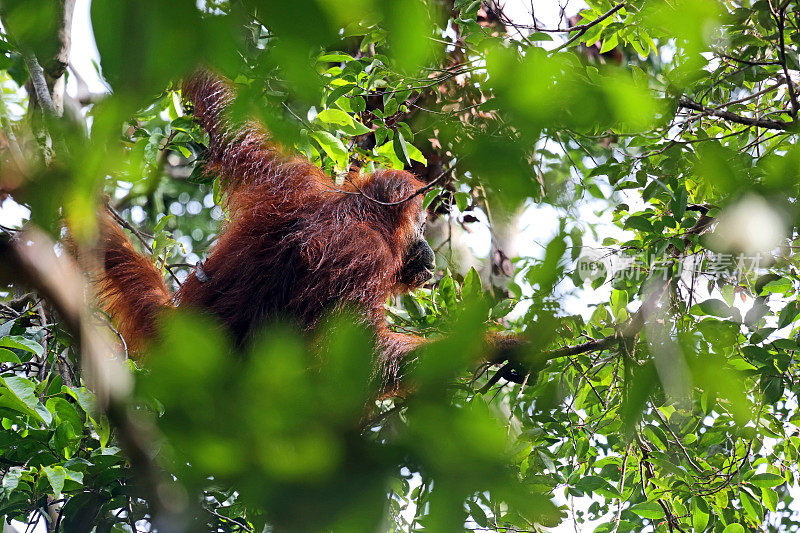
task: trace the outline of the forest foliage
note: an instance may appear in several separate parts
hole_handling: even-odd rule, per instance
[[[0,199],[29,208],[28,229],[2,226],[0,249],[0,517],[47,525],[48,531],[458,531],[536,531],[570,523],[600,531],[786,531],[799,526],[798,505],[800,314],[797,233],[800,5],[789,0],[588,0],[579,15],[551,27],[480,0],[93,1],[91,14],[106,93],[92,94],[81,81],[65,96],[60,84],[81,76],[68,66],[70,0],[15,0],[1,2],[0,71]],[[143,363],[130,361],[105,317],[57,296],[68,280],[65,247],[46,244],[61,239],[66,225],[77,243],[92,242],[98,206],[105,199],[175,288],[213,243],[223,212],[217,177],[204,171],[207,138],[180,97],[180,81],[202,64],[233,79],[239,92],[232,113],[263,122],[279,142],[323,168],[335,184],[349,169],[406,168],[433,186],[424,198],[432,217],[449,230],[437,251],[441,266],[432,284],[386,305],[393,328],[432,338],[408,368],[406,397],[376,400],[372,337],[349,312],[332,314],[311,340],[290,323],[270,324],[242,354],[208,318],[188,312],[170,313]],[[451,252],[469,228],[485,225],[495,234],[511,214],[544,211],[557,214],[556,229],[535,256],[506,256],[495,236],[491,257],[459,262]],[[481,362],[484,331],[508,332],[526,339],[525,349],[506,360]],[[61,266],[42,277],[42,263],[25,263],[13,249],[17,242],[37,242],[52,253],[36,256]]]

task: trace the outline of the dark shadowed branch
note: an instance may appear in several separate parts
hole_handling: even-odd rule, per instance
[[[787,86],[791,104],[791,116],[796,120],[800,107],[793,82],[791,80],[788,69],[786,56],[785,37],[784,33],[785,27],[786,9],[788,6],[788,2],[779,8],[778,13],[775,15],[778,28],[779,50],[780,63],[785,77],[788,81]]]
[[[786,131],[793,131],[797,128],[794,122],[790,122],[760,118],[746,117],[731,112],[713,108],[708,108],[687,98],[681,98],[678,102],[679,107],[700,112],[701,115],[717,117],[731,122],[743,125],[760,127],[768,129]]]

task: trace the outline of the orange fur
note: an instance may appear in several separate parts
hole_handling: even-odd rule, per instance
[[[345,184],[339,188],[320,169],[303,158],[286,156],[262,127],[255,123],[233,124],[226,112],[235,95],[231,83],[207,72],[200,72],[183,83],[184,96],[194,103],[194,116],[209,134],[208,171],[220,175],[230,216],[203,265],[202,274],[191,273],[173,299],[177,304],[208,312],[226,326],[239,346],[246,342],[257,327],[274,318],[290,318],[307,330],[313,330],[326,312],[351,306],[360,311],[363,321],[373,327],[379,352],[377,368],[387,392],[396,390],[402,360],[424,342],[423,338],[389,331],[383,306],[389,296],[406,292],[427,279],[416,274],[407,280],[403,268],[421,262],[420,244],[433,254],[422,239],[421,225],[425,217],[421,196],[413,194],[424,185],[407,171],[383,170],[368,174],[351,173]],[[101,301],[135,355],[155,334],[158,311],[174,304],[161,276],[150,259],[136,252],[122,229],[107,216],[102,219],[103,270],[96,280]],[[519,343],[518,339],[491,336],[488,343],[496,350],[506,351]]]
[[[421,196],[412,196],[423,184],[408,172],[389,170],[354,175],[340,188],[318,168],[302,157],[289,157],[282,153],[263,128],[253,123],[233,124],[225,112],[234,95],[231,83],[204,71],[184,83],[184,94],[194,105],[194,116],[209,134],[208,171],[221,175],[230,217],[202,268],[204,275],[190,274],[174,298],[177,304],[210,312],[226,326],[238,344],[246,343],[255,329],[268,320],[283,317],[292,319],[305,329],[312,330],[325,313],[348,305],[360,310],[364,321],[373,326],[382,356],[382,372],[388,380],[396,374],[402,355],[417,346],[421,340],[387,331],[384,304],[389,296],[410,289],[400,274],[408,259],[410,245],[421,240],[420,226],[425,217]],[[161,276],[149,259],[137,253],[121,229],[108,219],[102,225],[105,270],[98,281],[101,301],[135,351],[156,333],[155,320],[159,309],[172,303]]]
[[[119,332],[126,341],[130,353],[134,355],[140,352],[144,342],[155,334],[157,316],[160,310],[170,305],[171,297],[160,272],[150,259],[136,251],[122,228],[108,215],[100,217],[101,251],[102,270],[95,278],[95,286],[102,309],[111,317]]]

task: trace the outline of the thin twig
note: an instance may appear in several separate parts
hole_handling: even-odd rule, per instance
[[[650,460],[649,449],[637,432],[633,435],[642,455],[642,459],[640,464],[644,466],[644,475],[642,480],[643,492],[647,482],[653,483],[653,479],[655,476],[653,468]],[[665,501],[661,498],[657,498],[656,501],[663,510],[670,533],[676,529],[682,533],[686,533],[679,525],[677,519],[671,511]],[[646,475],[646,481],[644,478]]]
[[[385,206],[393,206],[402,204],[410,200],[419,195],[425,194],[435,186],[438,182],[442,180],[447,173],[453,168],[451,167],[447,167],[433,180],[424,186],[419,188],[408,196],[400,200],[391,202],[384,202],[373,197],[367,194],[350,179],[346,178],[349,183],[357,190],[355,191],[347,191],[333,186],[329,187],[329,191],[343,194],[358,195],[362,196],[375,203]]]
[[[118,224],[132,232],[146,249],[148,253],[153,254],[153,247],[148,243],[146,239],[153,239],[153,237],[145,234],[140,231],[135,227],[124,219],[120,213],[116,209],[107,204],[106,208]]]
[[[244,531],[249,532],[254,531],[249,526],[231,517],[225,516],[220,514],[216,511],[207,507],[203,507],[205,511],[220,520],[223,525],[226,521],[234,524]]]
[[[691,456],[683,445],[678,437],[669,425],[668,421],[664,418],[655,405],[653,405],[653,411],[659,420],[672,436],[675,442],[681,450],[683,454],[689,463],[693,468],[699,472],[703,472],[703,470],[700,466],[695,463]]]
[[[632,444],[626,447],[625,453],[622,464],[621,471],[620,483],[618,491],[620,495],[617,512],[614,521],[614,526],[611,533],[617,533],[621,520],[623,500],[623,496],[626,472],[627,464]]]
[[[105,206],[115,220],[119,224],[133,233],[146,249],[149,254],[153,255],[153,249],[146,239],[153,239],[154,237],[143,233],[136,228],[124,219],[120,213],[109,204]],[[165,263],[164,266],[169,274],[179,287],[183,285],[182,284],[173,271],[171,265]]]
[[[778,12],[777,17],[779,42],[780,62],[787,82],[788,90],[792,107],[791,112],[791,116],[795,119],[797,118],[800,107],[795,90],[788,71],[785,47],[785,37],[784,35],[786,7],[782,6]]]
[[[786,78],[782,77],[778,79],[776,84],[766,87],[766,88],[738,99],[721,104],[711,109],[716,110],[736,104],[743,103],[753,99],[779,88],[782,84],[786,83],[791,86],[791,81],[787,82]]]
[[[587,30],[598,24],[624,7],[625,7],[625,2],[621,2],[596,19],[586,24],[573,27],[571,31],[577,31],[579,32],[563,44],[550,52],[554,54],[567,47],[586,33]]]
[[[721,53],[716,53],[719,57],[740,63],[746,64],[750,66],[760,66],[777,65],[781,63],[777,61],[766,61],[748,60],[728,55]]]

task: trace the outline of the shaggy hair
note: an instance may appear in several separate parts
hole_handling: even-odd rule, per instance
[[[155,321],[160,309],[174,304],[200,309],[217,317],[242,345],[263,322],[277,318],[289,318],[311,331],[324,313],[350,305],[361,312],[364,320],[375,329],[384,379],[396,378],[400,358],[420,344],[420,338],[388,331],[383,305],[389,296],[410,289],[402,280],[401,269],[408,259],[409,247],[419,239],[425,216],[420,195],[410,198],[423,184],[407,171],[383,170],[368,174],[354,174],[339,188],[321,170],[302,157],[285,155],[260,125],[253,123],[235,124],[227,111],[235,95],[232,84],[209,72],[200,72],[183,83],[183,95],[194,104],[194,116],[210,136],[207,171],[220,175],[230,216],[200,272],[191,273],[173,299],[152,262],[134,250],[123,231],[111,221],[103,223],[104,270],[99,281],[101,303],[117,324],[128,344],[138,351],[155,333]]]

